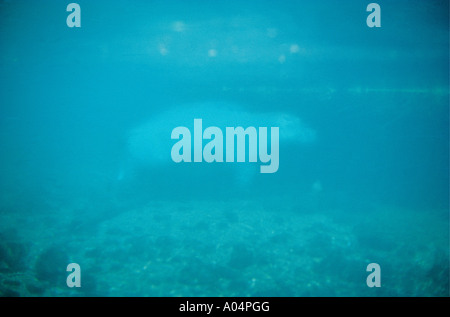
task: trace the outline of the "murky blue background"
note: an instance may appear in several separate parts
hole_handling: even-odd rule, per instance
[[[67,28],[65,1],[0,1],[0,296],[448,296],[449,286],[449,107],[449,36],[448,1],[380,1],[382,28],[368,28],[365,1],[135,1],[78,1],[81,7],[81,28]],[[280,128],[280,133],[292,134],[291,140],[280,138],[280,168],[276,174],[259,174],[260,163],[173,163],[170,158],[172,119],[192,128],[193,117],[207,118],[204,128],[211,125],[254,126],[276,125],[278,117],[298,124]],[[66,265],[74,261],[82,268],[82,288],[73,290],[66,286]],[[381,264],[382,287],[375,289],[366,286],[366,266],[373,262]],[[315,135],[308,141],[300,139],[305,130]]]

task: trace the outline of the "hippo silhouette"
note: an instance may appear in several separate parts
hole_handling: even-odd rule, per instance
[[[171,157],[171,149],[177,141],[171,138],[171,133],[175,127],[186,127],[193,131],[194,119],[201,119],[204,127],[212,126],[217,127],[225,131],[226,127],[241,127],[245,129],[249,127],[265,127],[269,128],[274,127],[279,127],[279,142],[281,146],[288,144],[294,145],[315,142],[316,132],[304,124],[297,116],[284,112],[251,112],[240,106],[223,102],[206,102],[181,105],[159,113],[130,131],[127,138],[127,158],[126,163],[118,174],[118,180],[123,180],[130,177],[135,177],[141,170],[162,169],[169,169],[179,163],[174,163]],[[238,171],[233,174],[240,185],[250,181],[253,174],[258,172],[253,163],[244,164],[235,162],[232,167]],[[191,151],[193,153],[194,142]],[[221,165],[226,163],[214,163]],[[213,164],[211,163],[199,163],[203,164]]]

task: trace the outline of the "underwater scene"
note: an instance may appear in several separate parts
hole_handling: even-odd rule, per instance
[[[0,297],[82,297],[89,296],[128,297],[236,297],[402,297],[423,296],[440,297],[449,295],[449,2],[445,0],[316,1],[222,0],[45,1],[0,0]]]

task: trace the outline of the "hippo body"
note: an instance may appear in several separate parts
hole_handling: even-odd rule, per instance
[[[251,163],[205,163],[174,163],[171,157],[171,149],[177,141],[171,138],[172,130],[177,127],[186,127],[193,131],[194,119],[202,119],[204,127],[215,126],[225,131],[226,127],[251,127],[279,127],[279,142],[281,147],[286,145],[293,146],[314,142],[317,133],[305,125],[297,116],[283,112],[267,112],[263,113],[251,112],[240,106],[222,102],[206,102],[182,105],[161,112],[129,131],[127,139],[127,159],[117,178],[120,181],[131,178],[136,178],[145,171],[167,171],[168,175],[174,170],[180,171],[189,169],[199,172],[201,166],[207,168],[209,176],[216,171],[204,165],[217,165],[221,169],[225,165],[232,166],[234,178],[237,184],[246,185],[253,179],[252,175],[259,173],[259,164]],[[203,146],[208,142],[204,141]],[[282,165],[282,156],[280,160]]]

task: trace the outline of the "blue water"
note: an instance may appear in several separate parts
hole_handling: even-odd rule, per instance
[[[449,296],[449,1],[377,1],[381,8],[381,28],[369,28],[366,24],[368,1],[129,1],[77,1],[81,8],[81,28],[68,28],[66,3],[59,1],[0,1],[0,296]],[[193,134],[195,117],[203,119],[203,130],[213,125],[225,132],[227,127],[279,127],[279,169],[274,173],[260,173],[261,161],[248,162],[173,162],[171,130],[184,125]],[[81,268],[81,287],[68,288],[66,266],[77,262]],[[367,264],[378,263],[381,269],[381,287],[367,287]]]

